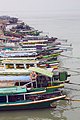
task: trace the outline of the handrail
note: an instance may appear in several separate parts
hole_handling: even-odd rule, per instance
[[[24,86],[26,86],[34,82],[36,82],[36,80],[32,81],[23,85]]]

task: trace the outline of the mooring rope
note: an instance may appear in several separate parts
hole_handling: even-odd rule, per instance
[[[80,99],[72,99],[68,97],[67,97],[63,100],[73,101],[77,102],[75,101],[80,102]]]
[[[68,84],[79,85],[80,85],[80,84],[76,83],[69,82]]]
[[[67,57],[67,58],[71,58],[80,59],[80,57],[69,56],[61,54],[60,56]]]
[[[65,39],[57,39],[60,41],[67,42],[69,40]]]
[[[65,89],[73,90],[78,91],[80,91],[80,89],[69,88],[65,87]]]
[[[69,71],[74,72],[80,74],[80,71],[74,70],[70,69],[72,68],[64,67],[59,67],[65,69]],[[76,69],[77,69],[77,68],[76,67]]]
[[[63,44],[60,45],[65,46],[72,46],[72,43],[68,44],[61,43]]]

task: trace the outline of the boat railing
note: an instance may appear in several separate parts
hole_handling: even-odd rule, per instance
[[[35,82],[37,81],[35,80],[33,81],[31,81],[23,85],[23,87],[27,87],[29,85],[34,83]]]

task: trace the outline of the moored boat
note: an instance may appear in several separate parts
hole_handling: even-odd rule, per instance
[[[32,109],[30,110],[34,109],[45,108],[52,107],[52,103],[59,100],[63,99],[67,96],[65,95],[60,95],[56,96],[53,94],[39,94],[41,95],[35,94],[37,95],[32,94],[30,96],[30,94],[28,95],[25,88],[21,87],[23,88],[16,88],[18,87],[14,88],[13,87],[9,88],[0,88],[0,111],[5,110],[19,110]]]
[[[27,77],[27,76],[31,77],[30,76],[31,71],[33,71],[37,73],[38,74],[37,79],[38,80],[39,80],[38,82],[42,81],[40,80],[42,79],[44,80],[41,82],[45,81],[49,82],[47,83],[51,82],[52,79],[52,84],[59,84],[69,82],[69,80],[70,74],[69,74],[65,71],[61,71],[63,72],[59,71],[61,72],[53,70],[53,68],[49,68],[45,69],[37,67],[31,67],[27,69],[1,69],[0,71],[0,75],[3,75],[1,76],[6,75],[8,76],[3,76],[5,77],[1,78],[6,80],[8,78],[10,79],[8,80],[13,79],[9,77],[12,76],[16,76],[16,80],[17,78],[21,80],[22,78],[26,83]],[[20,79],[21,74],[22,76]]]

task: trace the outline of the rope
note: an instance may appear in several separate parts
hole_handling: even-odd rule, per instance
[[[69,40],[65,39],[57,39],[60,41],[67,42]]]
[[[74,83],[70,83],[72,82],[68,83],[68,84],[79,85],[80,85],[80,84]]]
[[[69,71],[74,72],[80,74],[80,71],[75,70],[71,70],[71,68],[63,67],[59,67],[62,68],[63,68]]]
[[[65,89],[75,90],[76,91],[80,91],[80,89],[79,89],[67,88],[65,86]]]
[[[63,44],[63,43],[60,45],[65,46],[72,46],[72,42],[71,44]]]
[[[80,59],[80,57],[76,57],[64,55],[61,54],[60,56],[71,58]]]
[[[77,102],[75,101],[80,102],[80,99],[72,99],[68,97],[67,97],[65,98],[64,99],[64,100],[73,101]]]

